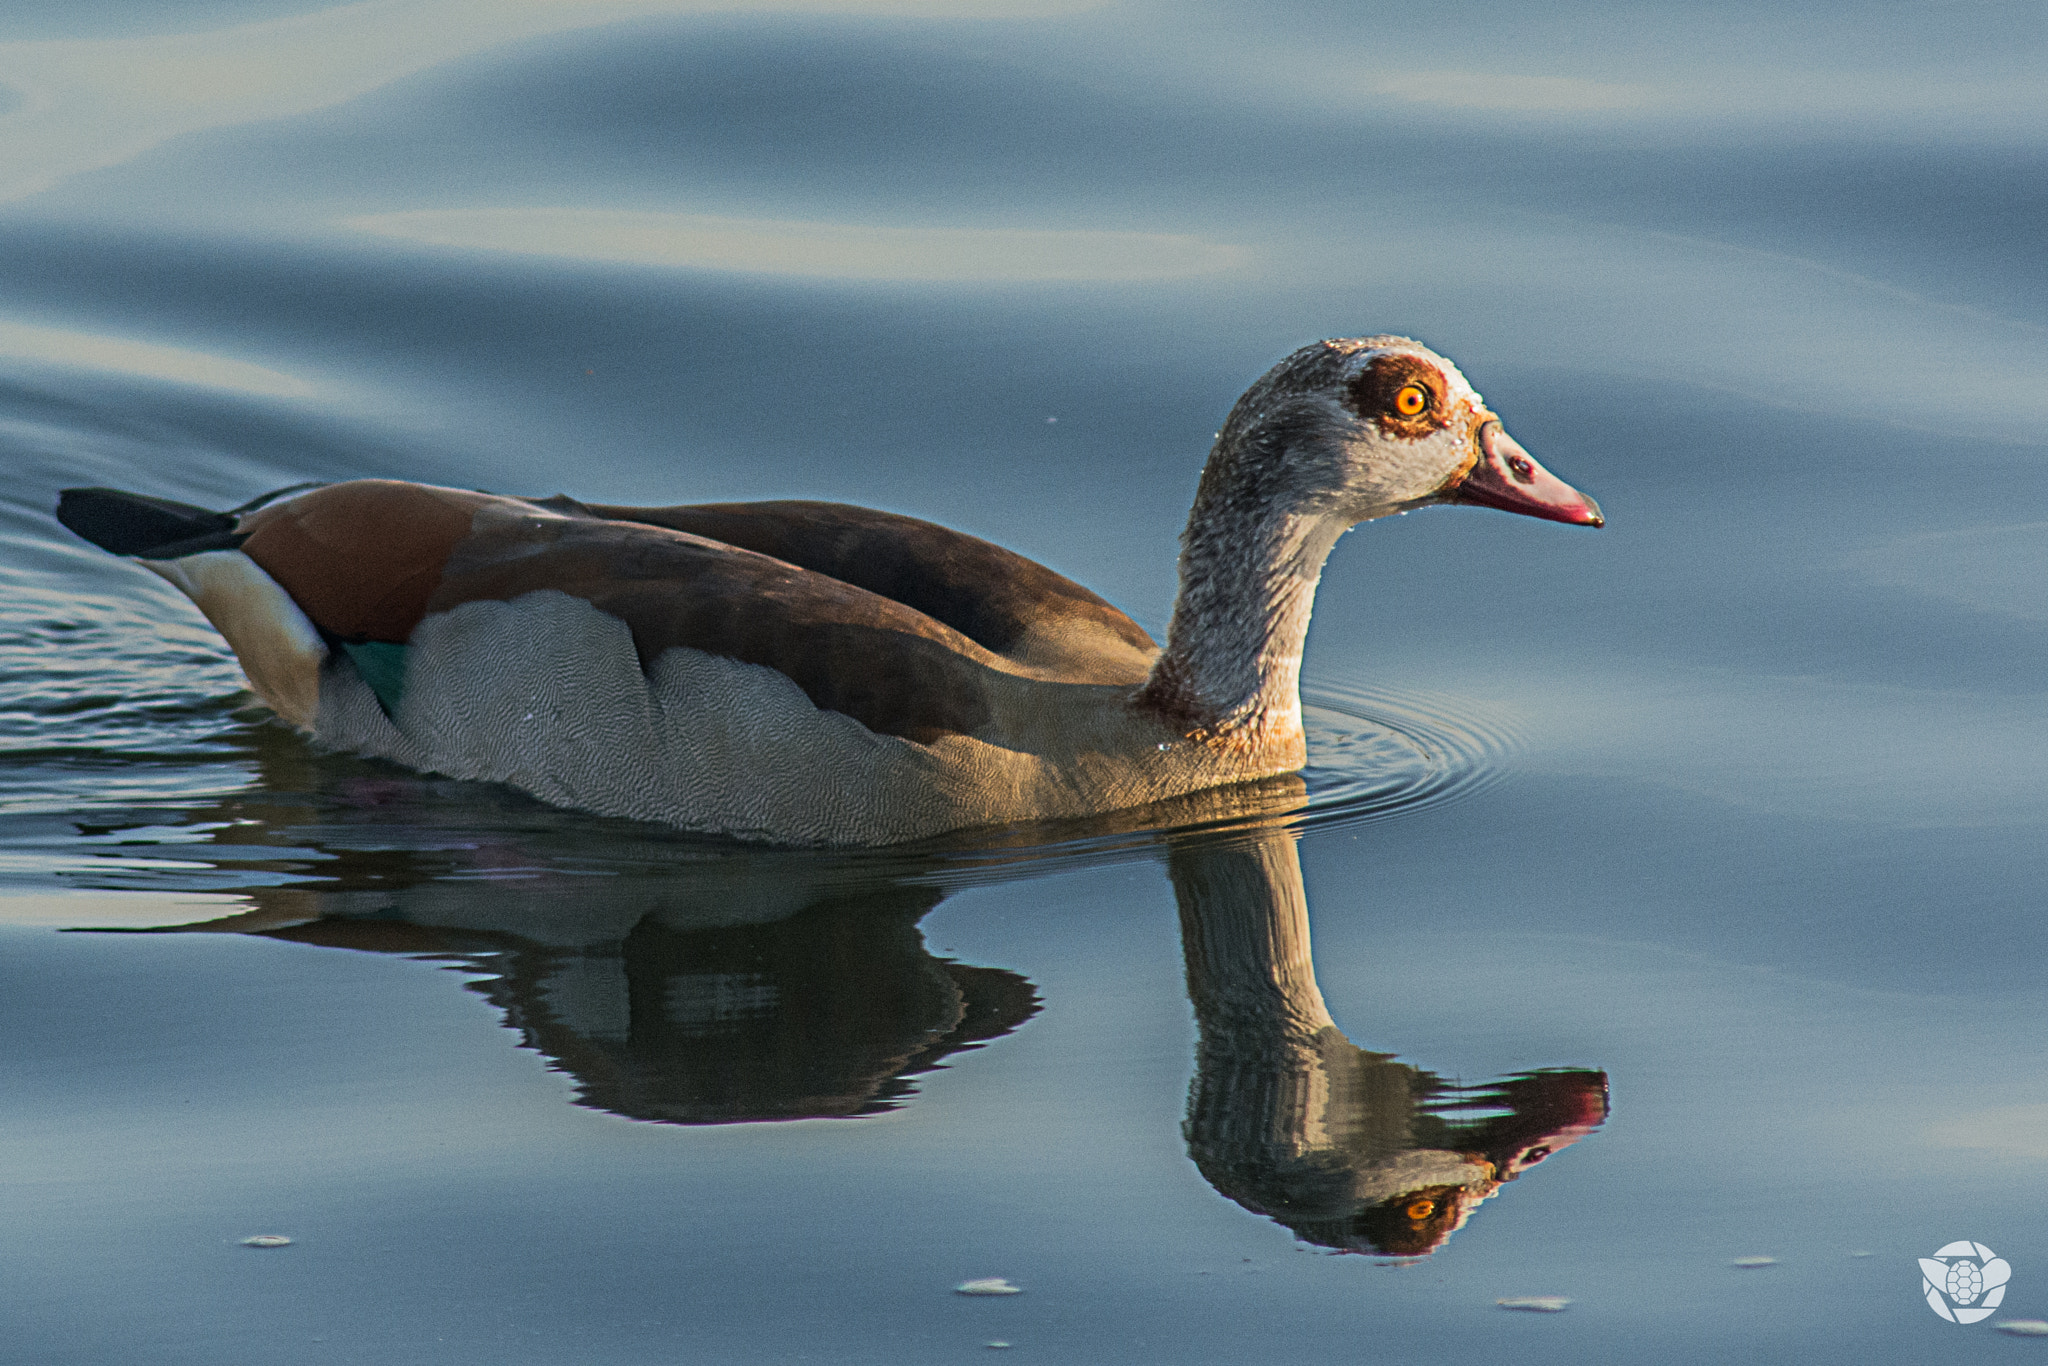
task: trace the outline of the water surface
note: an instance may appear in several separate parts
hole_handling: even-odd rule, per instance
[[[144,3],[14,4],[0,24],[0,839],[0,1307],[24,1361],[960,1361],[998,1340],[1045,1361],[2003,1360],[2027,1344],[1928,1313],[1915,1259],[1959,1238],[1988,1244],[2015,1268],[2001,1317],[2048,1317],[2042,887],[2048,884],[2048,471],[2040,18],[2020,4],[1412,6],[945,3]],[[67,537],[48,517],[59,487],[108,484],[221,507],[299,480],[387,476],[623,503],[808,496],[882,506],[984,534],[1090,584],[1158,632],[1171,606],[1174,544],[1211,434],[1245,383],[1308,339],[1409,332],[1455,357],[1525,445],[1609,512],[1601,534],[1445,508],[1360,528],[1331,559],[1309,645],[1314,750],[1306,782],[1179,812],[856,855],[757,850],[544,808],[514,793],[316,752],[254,707],[219,639],[161,582]],[[1563,1314],[1505,1313],[1500,1297],[1567,1295]],[[977,1276],[1008,1276],[1022,1296],[954,1296]]]

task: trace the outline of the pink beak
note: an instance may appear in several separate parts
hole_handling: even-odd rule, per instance
[[[1488,418],[1478,431],[1479,458],[1463,479],[1450,487],[1451,501],[1485,506],[1545,519],[1598,528],[1605,522],[1597,503],[1542,468],[1502,427],[1497,419]]]

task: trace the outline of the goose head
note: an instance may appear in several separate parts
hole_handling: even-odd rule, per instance
[[[1286,357],[1244,392],[1216,437],[1181,544],[1180,583],[1167,643],[1138,699],[1186,735],[1228,745],[1253,771],[1286,771],[1303,760],[1298,678],[1310,607],[1325,560],[1341,534],[1358,523],[1435,504],[1468,503],[1581,526],[1604,525],[1598,505],[1546,470],[1517,443],[1454,363],[1410,338],[1374,336],[1317,342]]]
[[[1454,363],[1417,342],[1398,336],[1324,341],[1297,351],[1278,364],[1244,393],[1220,433],[1202,484],[1205,495],[1261,504],[1260,512],[1345,526],[1434,504],[1469,503],[1576,525],[1599,527],[1605,521],[1595,502],[1548,472],[1511,435]]]

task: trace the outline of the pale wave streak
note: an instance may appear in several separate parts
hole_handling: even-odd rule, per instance
[[[1110,231],[908,227],[721,217],[697,214],[542,208],[423,211],[353,217],[345,225],[362,231],[433,246],[691,269],[872,281],[1118,281],[1174,278],[1222,272],[1247,260],[1246,249],[1181,235]]]
[[[246,362],[196,351],[83,332],[4,322],[0,322],[0,358],[73,368],[102,370],[139,377],[282,398],[310,397],[316,386],[295,376]]]
[[[122,164],[182,134],[292,116],[339,105],[412,74],[501,45],[559,32],[663,14],[783,13],[943,19],[1008,19],[1050,17],[1092,8],[1100,0],[368,0],[328,10],[208,32],[119,39],[0,43],[0,95],[12,92],[17,102],[0,119],[0,203],[27,197],[81,172]]]
[[[1633,108],[1651,104],[1654,93],[1649,87],[1568,77],[1450,70],[1391,73],[1367,80],[1370,88],[1403,101],[1461,109],[1524,112],[1581,112]]]
[[[1977,1150],[2033,1164],[2048,1158],[2048,1104],[2032,1103],[1957,1113],[1929,1127],[1924,1136],[1925,1143],[1935,1148]]]

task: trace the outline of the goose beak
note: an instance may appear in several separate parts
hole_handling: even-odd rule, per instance
[[[1503,428],[1497,419],[1487,418],[1475,434],[1479,454],[1469,472],[1446,488],[1451,501],[1478,505],[1570,524],[1599,528],[1605,520],[1596,502],[1545,470]]]

